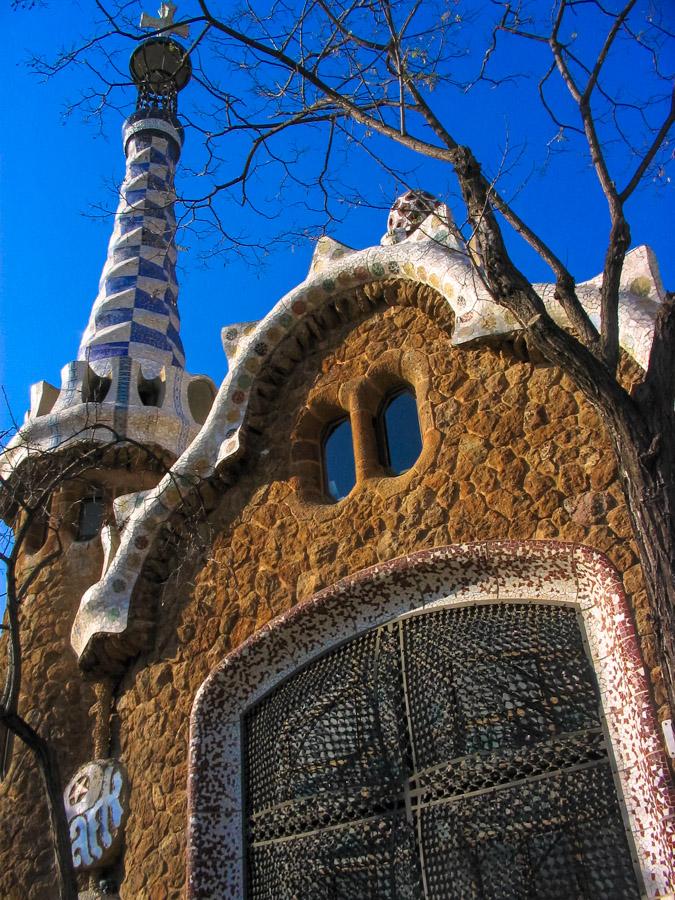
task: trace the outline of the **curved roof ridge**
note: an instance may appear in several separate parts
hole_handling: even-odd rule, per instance
[[[96,663],[95,643],[107,635],[121,635],[126,630],[134,591],[159,528],[181,504],[185,491],[241,455],[242,428],[252,390],[269,360],[284,339],[313,314],[344,293],[370,283],[380,283],[396,278],[433,288],[449,303],[456,315],[452,343],[458,345],[497,335],[509,335],[522,327],[510,312],[494,304],[465,252],[445,242],[447,231],[441,240],[408,241],[351,252],[331,260],[280,299],[269,313],[237,343],[236,357],[219,390],[210,413],[199,434],[154,490],[149,491],[128,519],[120,538],[120,545],[100,581],[90,587],[83,596],[72,629],[71,642],[82,663],[90,666]],[[624,291],[620,303],[620,344],[646,368],[659,302]],[[550,313],[559,324],[565,324],[564,315],[553,295],[554,285],[537,285]],[[593,316],[599,290],[587,284],[580,297]]]

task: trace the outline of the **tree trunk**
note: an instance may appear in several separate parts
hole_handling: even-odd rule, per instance
[[[77,900],[78,894],[72,860],[70,839],[62,794],[62,784],[57,756],[55,752],[49,745],[28,723],[15,713],[0,711],[0,721],[24,743],[34,756],[38,766],[47,798],[57,877],[58,900]]]
[[[551,320],[541,299],[510,258],[490,201],[489,188],[471,151],[464,147],[456,147],[453,162],[471,222],[478,238],[489,290],[497,304],[512,311],[523,324],[530,339],[548,361],[561,367],[573,380],[603,418],[612,441],[641,564],[651,612],[664,685],[671,711],[675,713],[675,447],[675,302],[671,297],[664,302],[656,321],[649,366],[643,383],[630,396],[615,377],[615,364],[608,366],[572,335]],[[612,291],[614,305],[618,304],[618,279]],[[607,315],[609,304],[603,284],[603,304]]]
[[[619,431],[611,435],[616,451],[629,513],[643,571],[644,578],[662,670],[664,684],[671,710],[675,712],[675,542],[673,515],[675,499],[673,489],[672,436],[668,446],[659,451],[648,448],[641,454],[636,454],[634,443]]]
[[[672,714],[675,710],[675,581],[672,562],[675,558],[675,540],[673,534],[672,518],[667,511],[672,508],[672,484],[669,492],[666,482],[667,472],[657,462],[650,473],[645,473],[644,466],[626,465],[626,458],[624,454],[620,465],[624,481],[624,490],[642,566],[646,589],[653,620],[653,626],[662,669],[664,686]]]

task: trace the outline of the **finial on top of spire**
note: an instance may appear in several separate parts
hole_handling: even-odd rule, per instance
[[[187,84],[191,76],[191,65],[188,50],[172,36],[173,32],[183,37],[189,37],[189,28],[181,25],[174,26],[175,4],[170,2],[160,4],[158,19],[143,13],[141,18],[140,27],[161,33],[151,35],[139,42],[132,54],[130,62],[130,73],[139,91],[137,105],[137,110],[163,110],[174,117],[177,110],[177,95]]]
[[[175,12],[177,8],[176,4],[172,2],[162,2],[158,11],[158,17],[152,16],[146,13],[142,13],[140,23],[141,29],[154,30],[162,30],[162,34],[175,34],[186,39],[189,37],[189,26],[185,25],[174,25]]]

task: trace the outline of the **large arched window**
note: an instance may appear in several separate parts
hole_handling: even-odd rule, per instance
[[[331,423],[326,429],[322,443],[323,476],[325,494],[335,501],[339,501],[348,495],[356,483],[356,474],[351,423],[347,416],[335,422]]]
[[[613,781],[592,671],[585,653],[574,608],[513,603],[435,610],[401,618],[352,639],[302,668],[251,708],[244,718],[244,740],[248,897],[313,900],[359,898],[496,898],[638,898],[639,893]]]
[[[380,462],[390,475],[399,475],[412,468],[421,453],[422,445],[416,398],[411,388],[406,387],[388,395],[381,408],[376,421],[377,438]]]

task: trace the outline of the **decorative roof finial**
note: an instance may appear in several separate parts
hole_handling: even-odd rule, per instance
[[[159,17],[155,18],[144,13],[141,18],[140,27],[163,32],[141,41],[132,54],[130,62],[130,73],[138,89],[137,109],[142,110],[163,110],[174,117],[177,109],[177,95],[187,84],[190,79],[192,70],[188,52],[185,47],[169,35],[174,33],[187,38],[190,32],[187,26],[173,26],[176,5],[172,3],[162,3],[159,10]]]
[[[161,30],[164,35],[174,33],[183,38],[187,39],[189,36],[189,26],[185,25],[180,25],[174,26],[174,22],[175,12],[177,8],[176,4],[172,2],[161,3],[158,13],[158,17],[154,17],[146,13],[142,13],[140,23],[142,29],[157,31]]]

